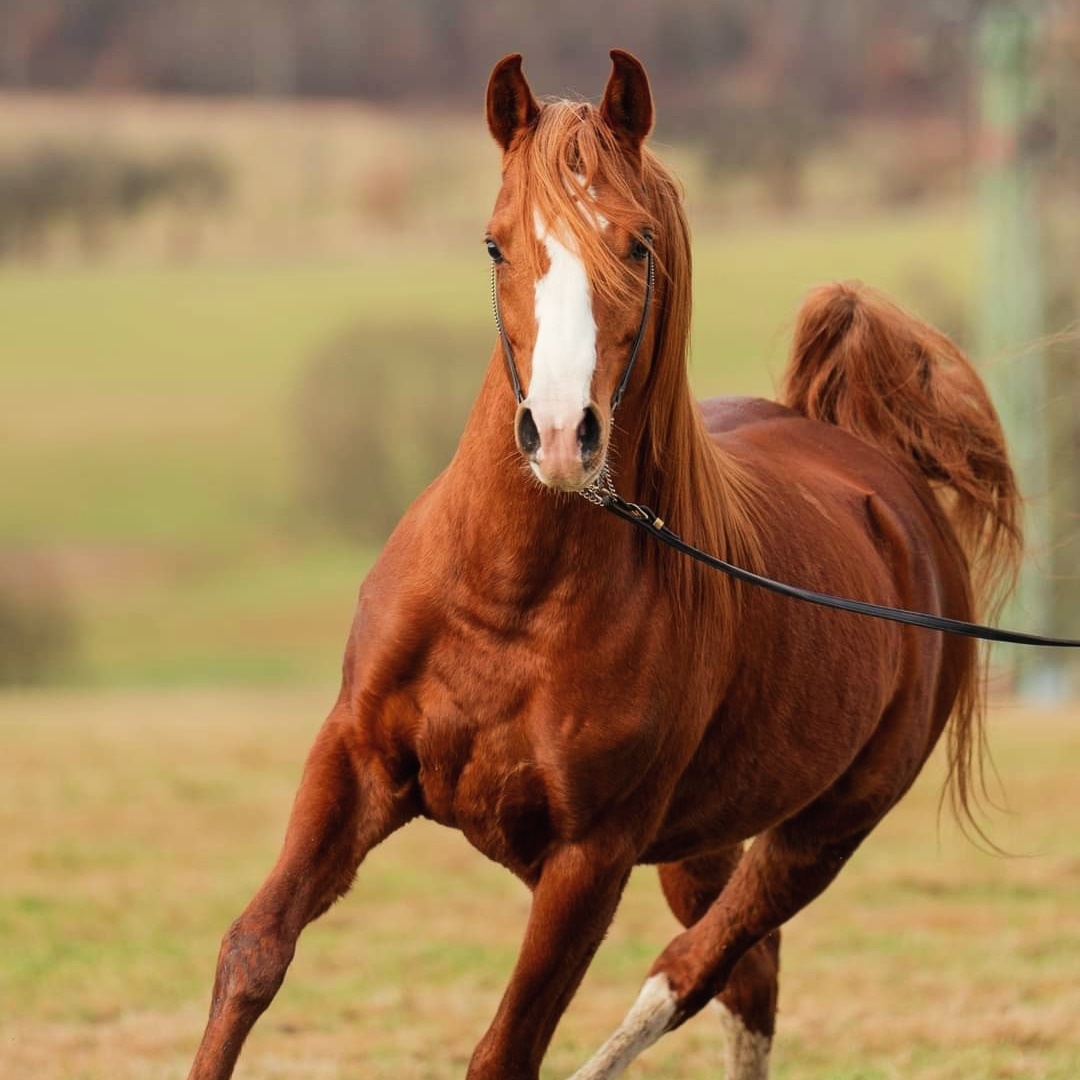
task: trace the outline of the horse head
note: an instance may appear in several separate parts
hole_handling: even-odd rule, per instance
[[[492,71],[487,90],[487,125],[502,151],[502,183],[485,237],[493,265],[493,301],[517,403],[515,442],[537,478],[550,488],[579,492],[599,480],[609,459],[611,419],[631,378],[647,379],[654,319],[650,318],[654,251],[660,229],[654,187],[646,182],[644,141],[653,122],[652,97],[645,69],[631,54],[614,49],[613,66],[600,106],[568,101],[537,102],[525,78],[518,53],[504,58]]]

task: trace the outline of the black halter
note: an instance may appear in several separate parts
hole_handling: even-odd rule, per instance
[[[640,323],[622,375],[611,398],[611,410],[613,414],[621,403],[630,379],[646,330],[654,289],[655,274],[653,250],[646,246],[646,287]],[[498,297],[496,266],[493,261],[491,272],[491,296],[494,318],[500,337],[511,386],[518,404],[522,404],[525,397],[510,342],[502,321]]]

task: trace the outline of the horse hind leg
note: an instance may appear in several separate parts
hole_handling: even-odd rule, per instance
[[[776,1014],[779,963],[780,933],[778,928],[755,944],[737,963],[726,988],[713,1000],[726,1034],[726,1080],[767,1080]]]
[[[231,1076],[246,1036],[280,989],[301,931],[349,889],[361,860],[372,847],[410,817],[377,760],[359,773],[350,753],[345,725],[331,717],[325,724],[310,753],[295,800],[281,853],[269,877],[224,936],[219,955],[208,1022],[188,1080],[226,1080]]]
[[[736,979],[735,973],[746,956],[757,957],[749,963],[776,967],[779,939],[767,943],[780,927],[824,891],[866,837],[911,785],[946,721],[956,688],[942,684],[936,703],[928,703],[919,680],[882,715],[875,732],[847,772],[796,815],[759,835],[737,860],[725,884],[723,866],[711,867],[711,880],[688,892],[686,917],[704,907],[703,914],[672,939],[654,963],[638,1000],[617,1030],[585,1066],[575,1074],[573,1080],[612,1080],[643,1050],[698,1012],[715,996],[740,1018],[753,1015],[739,1000],[739,987],[768,985],[775,973],[760,983],[750,967]],[[678,885],[679,875],[709,879],[706,862],[700,859],[663,872]],[[649,1006],[644,1020],[640,1002]],[[767,949],[776,949],[771,963]]]
[[[725,1033],[725,1075],[728,1080],[766,1080],[769,1070],[769,1057],[777,1012],[780,932],[775,930],[750,948],[735,965],[725,987],[712,1002]],[[659,875],[664,894],[672,911],[683,926],[689,928],[705,915],[729,879],[742,854],[742,846],[722,852],[659,866]]]
[[[742,856],[726,884],[701,917],[671,941],[654,964],[636,1002],[615,1032],[571,1080],[613,1080],[643,1051],[705,1007],[714,996],[726,1005],[736,1002],[735,996],[725,996],[740,962],[757,948],[756,963],[769,963],[760,946],[789,919],[823,891],[871,829],[864,828],[825,840],[802,815],[758,837]],[[748,968],[746,979],[756,979]]]

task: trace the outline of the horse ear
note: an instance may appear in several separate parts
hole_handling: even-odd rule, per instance
[[[638,150],[651,130],[654,116],[652,97],[648,77],[642,63],[630,53],[619,49],[614,49],[610,52],[613,68],[605,89],[600,109],[601,117],[621,140],[631,149]]]
[[[487,119],[490,132],[504,152],[508,150],[518,132],[532,123],[539,114],[540,108],[522,72],[522,56],[516,53],[504,57],[494,68],[488,81],[486,101]]]

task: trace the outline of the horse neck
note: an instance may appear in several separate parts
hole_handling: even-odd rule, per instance
[[[633,458],[634,486],[619,492],[628,499],[649,505],[684,539],[715,554],[752,567],[758,564],[756,530],[752,515],[755,487],[742,465],[720,448],[708,434],[700,407],[692,393],[686,369],[683,345],[657,353],[648,383],[640,395],[645,405],[634,420],[628,419],[627,449]]]
[[[651,566],[688,601],[702,592],[700,567],[679,554],[634,532],[579,496],[544,489],[531,475],[512,438],[515,406],[499,350],[495,349],[454,460],[441,482],[439,512],[451,531],[455,559],[462,565],[473,565],[489,581],[500,577],[525,593],[549,588],[553,581],[574,579],[585,592],[618,575],[619,568],[639,578]],[[682,537],[720,556],[758,567],[752,530],[746,527],[741,470],[719,452],[707,433],[682,363],[676,370],[660,371],[657,365],[666,359],[656,354],[649,378],[629,393],[616,417],[612,451],[613,486],[626,499],[651,505]]]
[[[605,578],[605,563],[623,554],[617,550],[625,538],[608,515],[576,494],[551,491],[535,480],[515,443],[513,429],[516,407],[500,353],[496,348],[451,465],[439,483],[437,512],[450,530],[456,560],[462,565],[473,565],[488,583],[501,577],[525,593],[548,588],[553,581],[574,577],[585,583]]]

